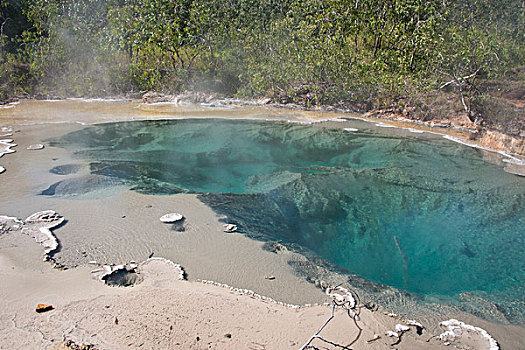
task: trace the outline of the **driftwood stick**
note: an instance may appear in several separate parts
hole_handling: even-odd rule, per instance
[[[396,245],[401,255],[403,261],[404,273],[404,279],[405,285],[408,285],[409,276],[408,271],[408,260],[398,240],[397,236],[395,236],[393,237]]]
[[[360,302],[359,296],[354,292],[342,287],[339,285],[332,288],[327,288],[327,294],[332,297],[332,309],[331,314],[327,321],[323,324],[315,334],[311,336],[307,342],[299,350],[310,349],[318,349],[311,344],[313,340],[318,339],[337,348],[350,350],[350,346],[357,342],[361,335],[363,330],[358,323],[360,310],[361,306],[359,306]],[[335,311],[338,306],[346,310],[348,317],[352,319],[358,330],[358,333],[354,340],[348,345],[343,345],[336,343],[324,338],[320,334],[323,330],[335,316]],[[345,293],[342,295],[336,293]]]
[[[331,316],[329,318],[320,328],[308,341],[307,343],[300,348],[302,350],[307,348],[312,341],[316,338],[317,338],[320,333],[328,324],[335,316],[335,311],[336,305],[334,304],[332,308]]]

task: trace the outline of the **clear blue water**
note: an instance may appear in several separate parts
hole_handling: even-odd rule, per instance
[[[360,126],[360,132],[349,132],[341,129],[273,122],[201,119],[194,120],[131,122],[99,125],[85,128],[53,141],[51,145],[64,147],[75,152],[78,157],[89,160],[92,173],[119,179],[128,183],[137,191],[160,194],[186,192],[201,193],[200,199],[239,225],[242,231],[253,237],[298,244],[311,250],[324,259],[373,281],[422,295],[454,296],[462,292],[476,292],[518,313],[524,310],[525,260],[525,179],[502,171],[502,165],[485,162],[488,153],[436,137]]]

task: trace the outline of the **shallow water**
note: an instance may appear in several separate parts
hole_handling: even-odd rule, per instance
[[[497,303],[509,319],[522,320],[525,313],[523,286],[525,282],[525,221],[525,179],[503,172],[500,158],[487,164],[488,152],[457,144],[439,137],[382,129],[360,123],[358,131],[344,131],[344,127],[355,126],[355,122],[342,123],[337,129],[323,125],[299,125],[289,123],[207,119],[111,123],[88,127],[51,141],[51,146],[60,146],[75,152],[76,157],[89,160],[92,179],[86,184],[60,182],[43,191],[43,195],[71,195],[97,187],[126,184],[140,192],[158,194],[194,192],[217,212],[226,215],[247,235],[265,240],[278,240],[303,246],[336,265],[373,281],[427,296],[454,297],[463,292],[471,292]],[[72,169],[53,169],[60,172]]]

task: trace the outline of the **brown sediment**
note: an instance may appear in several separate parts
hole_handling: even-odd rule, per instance
[[[473,122],[467,117],[461,114],[453,118],[444,120],[438,119],[423,120],[395,112],[391,110],[385,110],[377,109],[364,114],[364,117],[373,120],[386,120],[393,125],[401,127],[413,127],[425,131],[431,131],[452,136],[457,138],[467,143],[474,144],[495,151],[500,151],[518,156],[525,160],[525,140],[521,137],[507,134],[495,129],[481,126]]]

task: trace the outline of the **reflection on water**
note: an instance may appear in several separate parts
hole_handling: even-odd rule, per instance
[[[189,192],[201,193],[201,200],[228,217],[250,236],[298,244],[311,250],[326,260],[374,281],[423,295],[453,296],[463,292],[472,292],[494,301],[510,316],[520,320],[524,316],[523,287],[525,280],[524,222],[525,204],[525,179],[503,172],[501,165],[487,164],[483,159],[485,153],[437,137],[380,130],[360,125],[359,132],[284,123],[203,119],[191,120],[114,123],[89,127],[52,141],[52,145],[64,147],[74,151],[78,157],[91,160],[91,175],[125,182],[138,191],[155,194]],[[74,185],[59,183],[47,195],[67,194]]]

